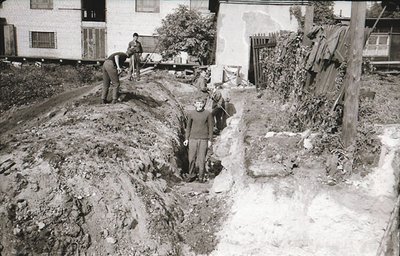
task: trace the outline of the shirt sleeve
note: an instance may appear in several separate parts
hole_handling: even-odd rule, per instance
[[[143,51],[142,46],[140,42],[138,42],[139,46],[138,44],[138,53],[143,53]]]
[[[211,142],[213,135],[214,119],[211,112],[208,115],[208,137]]]

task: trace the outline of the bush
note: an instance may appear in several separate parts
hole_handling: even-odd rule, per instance
[[[178,55],[181,51],[185,51],[190,55],[198,58],[201,64],[207,64],[209,59],[211,58],[212,49],[216,31],[214,17],[212,16],[206,16],[195,10],[190,10],[185,5],[181,5],[174,11],[176,12],[167,15],[162,21],[162,25],[157,31],[159,38],[159,48],[164,59],[170,58]]]

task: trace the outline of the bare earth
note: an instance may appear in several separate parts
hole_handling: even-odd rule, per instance
[[[0,120],[0,251],[1,255],[161,255],[342,255],[375,255],[395,204],[399,165],[400,128],[397,124],[380,127],[382,146],[379,164],[367,176],[353,175],[346,182],[333,186],[327,182],[323,159],[312,155],[302,146],[300,134],[281,133],[267,136],[269,102],[257,98],[254,89],[225,89],[238,113],[228,119],[228,125],[214,141],[214,156],[222,161],[224,168],[220,174],[206,183],[186,183],[181,180],[181,173],[187,167],[186,150],[182,145],[185,109],[189,108],[195,87],[155,75],[138,82],[123,81],[121,102],[114,105],[100,105],[100,87],[96,84],[71,91],[24,109],[5,113]]]

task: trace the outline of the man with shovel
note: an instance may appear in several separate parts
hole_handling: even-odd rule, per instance
[[[212,114],[215,120],[216,134],[220,134],[219,133],[224,127],[224,123],[225,115],[227,115],[225,108],[225,103],[224,99],[220,90],[221,89],[221,85],[217,84],[215,84],[214,88],[211,94],[210,93],[210,97],[212,101]]]
[[[114,104],[117,102],[119,90],[120,83],[119,78],[120,73],[121,75],[123,65],[126,59],[130,57],[133,53],[133,50],[128,50],[126,53],[122,52],[117,52],[112,54],[104,61],[103,68],[103,82],[102,95],[101,97],[103,105],[107,103],[108,91],[112,82],[112,103]]]

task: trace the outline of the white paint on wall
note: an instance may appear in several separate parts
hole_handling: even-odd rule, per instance
[[[106,56],[118,51],[126,51],[128,44],[132,39],[132,34],[136,31],[139,35],[146,36],[151,36],[156,32],[156,28],[161,26],[161,20],[181,4],[186,5],[190,5],[190,0],[160,0],[160,13],[144,13],[136,12],[136,0],[106,0],[106,22],[81,22],[81,0],[53,0],[53,10],[44,10],[30,9],[30,0],[9,0],[2,3],[4,8],[0,8],[0,17],[6,18],[8,24],[12,24],[16,27],[17,43],[17,55],[27,57],[39,57],[81,59],[82,52],[81,33],[82,27],[105,27],[106,31]],[[48,49],[30,48],[29,35],[29,31],[57,32],[57,49]]]
[[[37,57],[62,58],[80,58],[81,54],[81,23],[80,0],[54,0],[53,6],[53,10],[46,10],[30,9],[30,0],[10,0],[3,2],[3,8],[0,9],[0,17],[5,17],[8,24],[13,24],[16,28],[17,52],[18,56]],[[56,32],[57,48],[53,49],[30,48],[30,44],[29,39],[30,35],[30,31],[51,32]],[[63,8],[69,8],[67,11]]]
[[[241,76],[246,80],[248,75],[250,56],[250,36],[257,34],[268,34],[272,32],[276,32],[282,30],[289,30],[293,31],[297,30],[298,25],[296,19],[290,19],[289,6],[263,5],[227,4],[221,2],[218,19],[217,30],[217,40],[216,65],[212,71],[212,83],[221,82],[223,73],[223,67],[227,65],[241,66]]]

